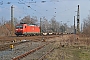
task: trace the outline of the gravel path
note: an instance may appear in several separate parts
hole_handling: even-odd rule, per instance
[[[4,51],[0,51],[0,60],[11,60],[13,58],[25,53],[25,52],[29,52],[28,51],[37,47],[40,45],[44,44],[44,42],[40,43],[42,42],[29,42],[25,43],[15,46],[12,50],[10,49]]]

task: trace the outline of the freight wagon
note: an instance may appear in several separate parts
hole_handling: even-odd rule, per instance
[[[36,25],[33,25],[22,23],[18,24],[15,26],[15,33],[17,36],[21,35],[26,36],[31,35],[29,36],[34,35],[40,35],[40,27]]]

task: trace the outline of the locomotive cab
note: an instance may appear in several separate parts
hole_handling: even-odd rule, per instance
[[[23,25],[21,24],[17,25],[16,24],[15,30],[15,34],[18,36],[23,34]]]
[[[17,36],[21,35],[26,36],[31,35],[29,36],[34,35],[40,35],[40,27],[36,25],[24,24],[18,24],[17,26],[16,24],[15,33]]]

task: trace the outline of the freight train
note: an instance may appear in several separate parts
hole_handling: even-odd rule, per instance
[[[24,23],[19,23],[21,24],[17,24],[15,27],[15,35],[18,36],[28,36],[41,35],[59,35],[63,33],[54,33],[56,32],[48,33],[44,32],[42,34],[40,31],[40,26],[38,26],[34,24],[33,25]]]
[[[20,36],[21,35],[25,36],[32,35],[40,35],[40,26],[34,25],[36,24],[32,25],[24,23],[20,23],[21,24],[17,24],[15,27],[15,32],[16,36]]]

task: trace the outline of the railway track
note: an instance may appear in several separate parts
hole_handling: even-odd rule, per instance
[[[12,60],[10,59],[15,60],[20,60],[18,59],[23,60],[30,60],[34,59],[38,60],[42,59],[41,60],[44,58],[46,57],[44,56],[48,56],[46,55],[53,51],[55,47],[54,48],[54,44],[57,43],[54,41],[59,40],[61,40],[61,37],[55,36],[46,36],[48,37],[44,36],[44,38],[47,40],[44,42],[42,42],[42,35],[40,39],[40,36],[36,38],[33,38],[37,40],[33,40],[31,39],[29,40],[25,43],[24,44],[25,41],[21,43],[16,44],[13,49],[12,51],[10,48],[2,51],[0,51],[0,60]],[[39,39],[41,40],[38,40]],[[56,45],[56,47],[57,47],[57,46]]]
[[[52,35],[54,36],[36,36],[24,37],[18,37],[14,36],[10,37],[11,36],[7,37],[0,37],[0,51],[3,51],[10,48],[10,44],[13,44],[15,46],[21,43],[20,42],[20,41],[26,39],[24,40],[37,41],[41,41],[44,37],[45,40],[51,38],[57,37],[57,35]],[[13,41],[16,40],[16,42],[14,44]],[[18,41],[19,41],[19,42],[18,43]]]
[[[32,53],[33,53],[38,50],[49,44],[50,43],[45,43],[47,44],[42,45],[31,50],[30,51],[23,54],[12,59],[13,60],[18,60],[23,58]]]
[[[43,60],[45,57],[46,56],[52,52],[55,48],[53,48],[50,50],[45,54],[38,59],[39,60]]]
[[[48,47],[46,48],[43,48],[47,45],[49,44],[46,42],[42,42],[42,40],[38,41],[34,40],[35,41],[31,40],[26,41],[28,42],[18,42],[17,44],[17,42],[13,44],[16,44],[13,49],[12,51],[10,48],[5,49],[7,50],[0,51],[0,60],[10,60],[15,58],[13,57],[17,57],[24,54],[27,55],[29,56],[27,52],[30,51],[33,51],[35,54],[34,50],[35,51],[37,52],[38,48],[39,50],[43,49],[45,49],[41,51],[44,51],[48,48],[49,50],[48,51],[51,49],[49,47],[51,47],[53,45],[51,45]],[[42,56],[44,55],[42,55],[37,58],[35,59],[38,59]],[[52,37],[50,36],[50,38],[54,38]],[[32,59],[34,59],[33,57]],[[47,38],[47,37],[46,36],[46,38]],[[35,39],[36,39],[36,38],[35,37]],[[40,39],[40,38],[39,37],[39,39]],[[49,39],[49,38],[48,37],[48,39]],[[49,43],[50,43],[50,42],[49,41]],[[41,47],[42,47],[42,48],[41,49]],[[31,52],[29,52],[29,53],[30,53]],[[26,53],[27,54],[25,54],[25,53]],[[42,54],[42,53],[41,52],[41,54]],[[37,56],[38,56],[38,55],[37,54]],[[26,60],[27,60],[27,59],[26,58]]]
[[[47,43],[36,48],[31,50],[28,52],[26,52],[26,53],[19,56],[11,60],[41,60],[45,58],[45,56],[54,50],[54,46],[53,48],[54,41],[53,43],[48,42],[50,43]]]
[[[53,48],[51,47],[53,43],[50,43],[50,42],[27,42],[27,43],[24,43],[19,45],[12,50],[11,49],[9,49],[5,51],[0,51],[0,60],[23,60],[24,59],[24,60],[28,60],[28,59],[30,60],[29,56],[33,56],[33,57],[31,57],[31,59],[34,59],[34,57],[35,57],[35,59],[41,59],[40,57],[43,57],[44,53],[49,52],[49,50],[51,50]],[[36,53],[37,57],[34,56],[35,53]],[[39,56],[37,55],[39,53],[41,54]],[[47,49],[47,50],[46,49]],[[38,58],[37,58],[38,57]]]
[[[12,49],[8,49],[3,51],[0,51],[0,60],[10,60],[15,57],[25,53],[26,52],[35,48],[45,43],[43,42],[44,43],[38,42],[29,42],[31,41],[27,42],[22,44],[20,44],[16,46]]]

